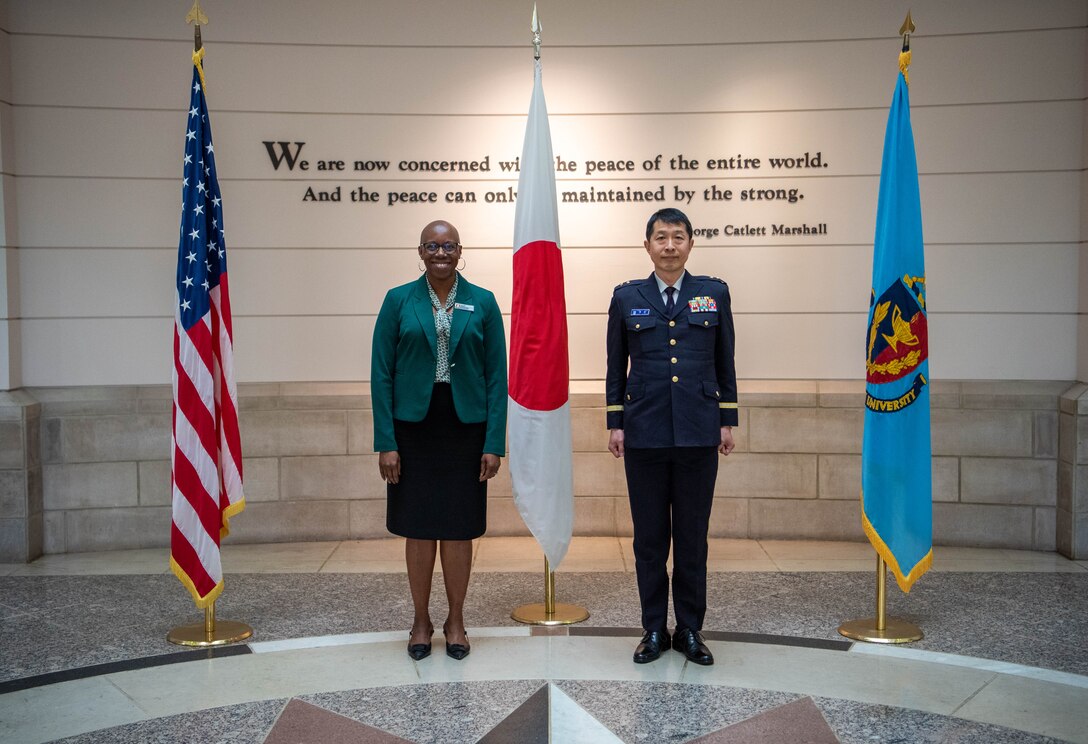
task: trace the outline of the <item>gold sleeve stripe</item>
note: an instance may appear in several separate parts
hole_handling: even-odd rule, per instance
[[[621,405],[606,405],[606,412],[620,412],[624,411],[624,405],[620,404]]]
[[[719,409],[738,409],[738,403],[733,403],[719,402]]]

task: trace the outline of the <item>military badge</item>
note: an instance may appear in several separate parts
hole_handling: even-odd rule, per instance
[[[716,300],[708,296],[695,297],[688,301],[689,309],[693,312],[717,312]]]
[[[636,308],[631,310],[630,315],[633,316],[650,316],[650,308]]]

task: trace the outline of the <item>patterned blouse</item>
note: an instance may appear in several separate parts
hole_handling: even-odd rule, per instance
[[[435,312],[435,325],[437,340],[437,352],[435,378],[435,382],[450,383],[449,346],[451,327],[452,309],[455,303],[459,280],[459,276],[457,276],[445,302],[444,307],[428,280],[427,287],[432,306]]]

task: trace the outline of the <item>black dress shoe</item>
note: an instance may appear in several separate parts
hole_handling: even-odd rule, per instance
[[[633,661],[639,664],[651,662],[659,658],[661,651],[670,649],[670,639],[668,633],[664,631],[646,631],[643,636],[633,655]]]
[[[467,645],[457,644],[453,644],[446,642],[446,654],[450,657],[456,660],[463,660],[470,652],[470,647]]]
[[[687,629],[680,629],[673,635],[672,647],[685,655],[688,660],[701,665],[711,665],[715,662],[713,656],[705,643],[700,632]]]

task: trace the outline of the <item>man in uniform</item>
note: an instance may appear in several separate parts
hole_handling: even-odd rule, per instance
[[[634,528],[634,551],[644,634],[632,658],[637,664],[656,660],[664,649],[675,648],[693,662],[708,666],[714,660],[700,633],[706,608],[707,535],[719,454],[728,455],[734,448],[732,429],[738,421],[733,328],[728,287],[722,279],[688,274],[684,268],[693,246],[692,225],[683,212],[668,207],[653,214],[647,222],[645,247],[655,271],[646,279],[628,281],[615,288],[608,315],[606,392],[609,450],[624,461]],[[671,639],[667,627],[669,581],[666,566],[671,544],[673,553],[672,591],[676,628]]]

